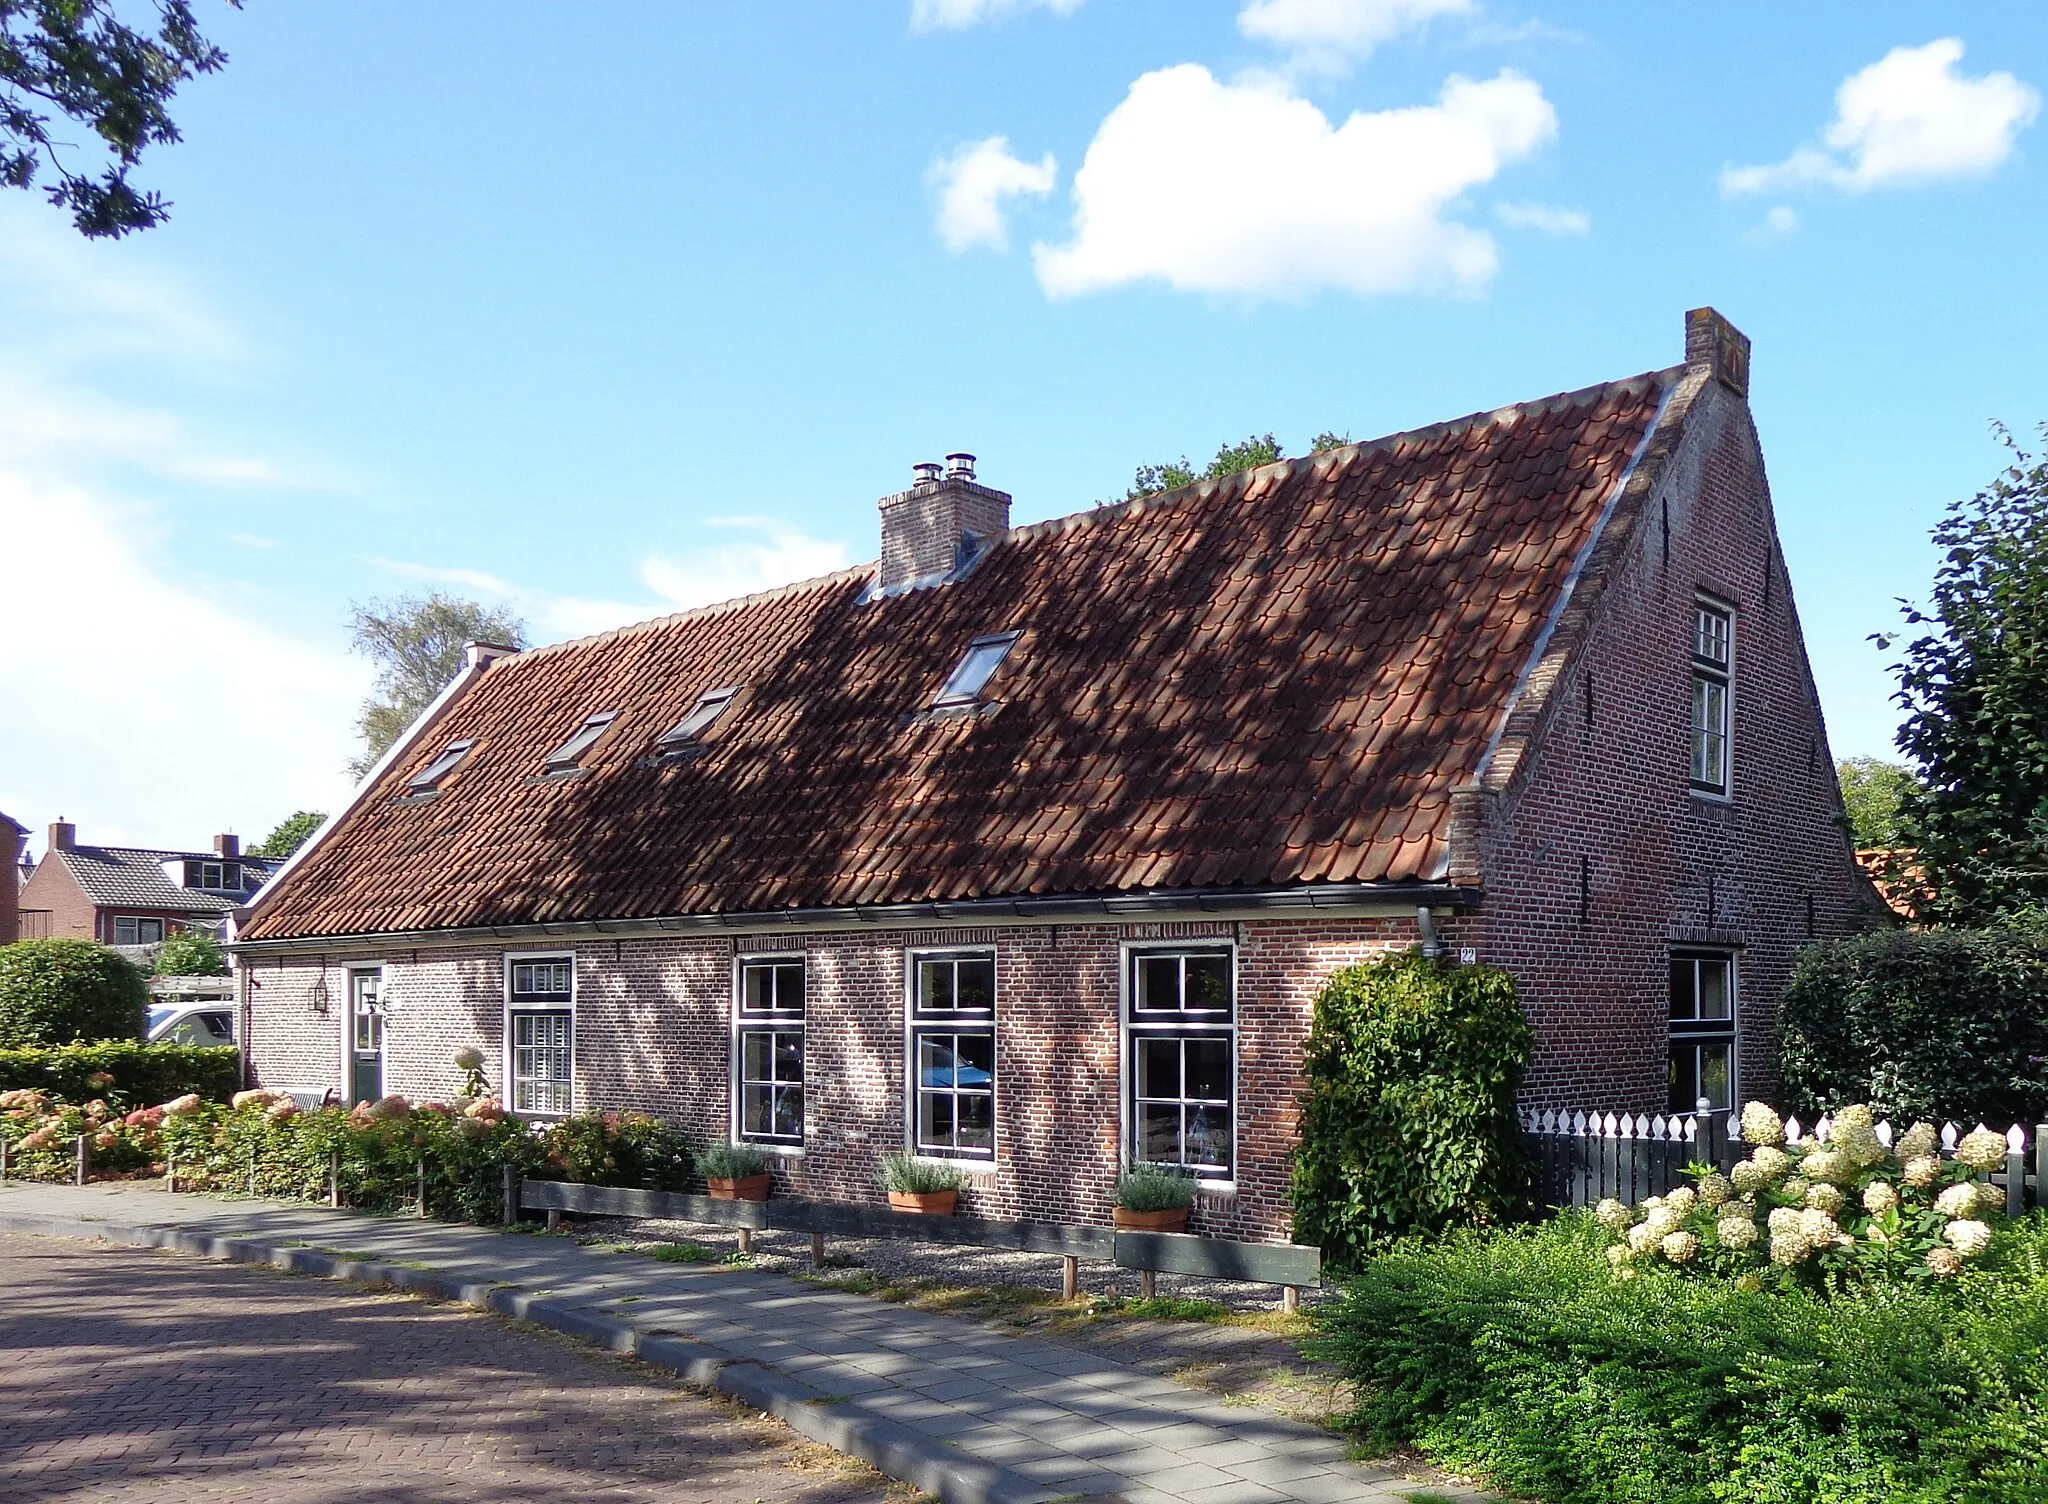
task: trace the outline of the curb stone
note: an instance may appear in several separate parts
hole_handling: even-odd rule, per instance
[[[779,1420],[806,1438],[864,1461],[888,1476],[935,1495],[946,1504],[1043,1504],[1076,1499],[996,1464],[980,1462],[900,1423],[844,1411],[823,1390],[764,1364],[682,1336],[644,1333],[631,1325],[567,1303],[523,1293],[515,1287],[462,1280],[441,1271],[186,1231],[166,1224],[126,1224],[94,1219],[0,1213],[0,1231],[160,1249],[435,1297],[527,1321],[618,1354],[632,1356],[694,1384],[714,1389]],[[1093,1504],[1118,1504],[1116,1495],[1095,1495]]]

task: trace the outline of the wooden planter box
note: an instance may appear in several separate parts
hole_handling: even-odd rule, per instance
[[[1153,1211],[1137,1211],[1116,1206],[1113,1211],[1114,1226],[1119,1230],[1157,1232],[1184,1232],[1190,1210],[1184,1207]]]
[[[925,1193],[892,1191],[888,1192],[889,1205],[896,1211],[939,1216],[949,1216],[955,1214],[958,1191],[948,1191]]]
[[[735,1178],[707,1177],[707,1185],[712,1199],[765,1202],[768,1198],[772,1179],[770,1173],[764,1171],[750,1176]]]

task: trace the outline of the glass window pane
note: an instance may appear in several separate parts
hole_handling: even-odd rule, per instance
[[[956,1061],[956,1084],[961,1087],[988,1087],[993,1077],[994,1038],[991,1033],[958,1035],[955,1039]]]
[[[1689,1020],[1696,1017],[1696,999],[1694,989],[1695,971],[1693,958],[1675,956],[1670,959],[1670,1019],[1675,1020]]]
[[[773,1036],[775,1079],[779,1082],[800,1082],[803,1078],[803,1051],[802,1034],[793,1032],[779,1032]]]
[[[994,1007],[995,980],[993,960],[984,958],[956,962],[956,1006],[962,1010],[987,1011]]]
[[[1140,955],[1137,964],[1137,1008],[1147,1011],[1178,1010],[1181,1005],[1180,982],[1181,973],[1179,958],[1170,956]]]
[[[742,1036],[742,1078],[749,1081],[765,1081],[771,1079],[771,1036],[764,1032],[748,1032]]]
[[[1725,1043],[1703,1044],[1699,1049],[1699,1088],[1697,1096],[1707,1099],[1714,1110],[1725,1110],[1732,1106],[1731,1093],[1731,1046]]]
[[[1180,1126],[1181,1110],[1177,1104],[1148,1104],[1141,1105],[1139,1112],[1140,1147],[1143,1159],[1149,1162],[1181,1163]]]
[[[953,973],[953,962],[927,960],[919,962],[918,1004],[923,1011],[948,1011],[954,1008]]]
[[[1688,1042],[1675,1042],[1670,1046],[1667,1109],[1672,1112],[1690,1112],[1694,1110],[1699,1093],[1697,1046]]]
[[[970,1093],[957,1097],[957,1147],[966,1150],[989,1151],[993,1146],[993,1097],[983,1093]]]
[[[803,1093],[801,1087],[791,1086],[776,1089],[774,1107],[775,1111],[774,1132],[779,1136],[790,1138],[801,1138],[803,1133]]]
[[[1184,1156],[1187,1163],[1213,1167],[1228,1167],[1231,1156],[1230,1111],[1225,1107],[1198,1106],[1187,1108]]]
[[[742,1006],[745,1011],[754,1012],[769,1011],[773,1005],[774,973],[773,968],[764,966],[745,966],[742,971]]]
[[[1137,1094],[1147,1099],[1177,1099],[1181,1093],[1181,1041],[1174,1039],[1141,1038],[1137,1043]]]
[[[1185,1007],[1208,1012],[1224,1012],[1231,1007],[1231,964],[1228,955],[1212,954],[1188,956],[1186,960]]]
[[[954,1084],[954,1037],[946,1035],[923,1035],[919,1037],[918,1068],[918,1081],[922,1087],[949,1088]]]
[[[781,1011],[801,1011],[805,1003],[805,969],[802,962],[778,964],[774,969],[776,1006]]]
[[[753,1135],[765,1135],[774,1132],[770,1088],[757,1085],[745,1085],[742,1089],[742,1132]]]
[[[1227,1103],[1231,1094],[1231,1067],[1229,1042],[1219,1038],[1188,1039],[1185,1049],[1185,1079],[1183,1094],[1186,1099]]]
[[[921,1144],[943,1148],[952,1148],[954,1097],[944,1092],[920,1093],[919,1102],[919,1140]]]
[[[1697,963],[1699,984],[1699,1018],[1726,1021],[1731,1015],[1728,964],[1725,960],[1701,960]]]

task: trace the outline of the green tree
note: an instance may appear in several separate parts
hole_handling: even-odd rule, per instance
[[[1924,609],[1902,602],[1907,624],[1922,631],[1903,649],[1896,700],[1906,713],[1897,744],[1921,770],[1921,782],[1904,790],[1900,835],[1916,849],[1926,891],[1919,910],[1926,920],[1975,925],[2048,909],[2048,462],[2037,461],[2001,426],[1996,430],[2011,460],[1983,491],[1952,503],[1931,536],[1941,552],[1930,604]],[[1896,638],[1881,634],[1875,640],[1888,648]]]
[[[378,665],[374,698],[364,703],[357,726],[366,751],[350,768],[360,778],[462,670],[466,644],[483,641],[522,649],[526,644],[525,623],[507,608],[489,608],[470,600],[434,592],[423,596],[394,598],[352,607],[352,648]]]
[[[219,939],[207,930],[187,928],[167,938],[156,951],[155,974],[162,976],[224,976],[229,972]]]
[[[1316,436],[1311,445],[1310,454],[1317,455],[1338,448],[1347,446],[1353,442],[1348,434],[1340,434],[1326,430]]]
[[[1201,472],[1196,472],[1187,458],[1137,468],[1132,486],[1123,499],[1129,500],[1190,485],[1201,479],[1217,479],[1285,458],[1283,450],[1273,434],[1247,436],[1241,443],[1220,446],[1214,458]]]
[[[168,107],[179,85],[196,74],[218,71],[227,55],[200,35],[189,0],[155,0],[155,26],[132,27],[119,18],[116,0],[0,0],[0,186],[24,189],[41,187],[52,204],[70,209],[76,229],[88,237],[116,237],[165,222],[170,207],[157,192],[137,189],[128,179],[147,147],[181,139]],[[51,138],[51,127],[59,116],[95,135],[113,160],[93,177],[94,164],[73,165],[60,154],[69,143]]]
[[[1837,763],[1838,777],[1856,848],[1860,850],[1890,850],[1905,844],[1901,823],[1901,809],[1918,782],[1910,769],[1900,764],[1870,757],[1849,757]]]
[[[93,941],[74,939],[40,939],[0,947],[0,1047],[56,1045],[112,1039],[140,1039],[147,1002],[146,980],[141,969],[122,955]]]
[[[325,822],[325,813],[301,810],[286,818],[265,837],[263,841],[250,848],[250,855],[275,859],[289,858]]]

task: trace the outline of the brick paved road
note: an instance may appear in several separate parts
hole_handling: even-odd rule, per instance
[[[913,1496],[862,1467],[719,1401],[698,1397],[636,1368],[488,1316],[251,1268],[78,1242],[0,1234],[0,1498],[14,1504],[59,1500],[131,1500],[159,1504],[245,1499],[270,1504],[698,1504],[877,1504]]]

